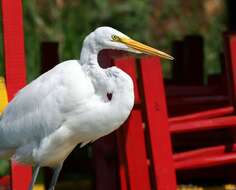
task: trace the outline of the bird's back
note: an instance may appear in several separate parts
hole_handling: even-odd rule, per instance
[[[67,114],[74,109],[86,99],[93,95],[94,89],[91,82],[81,68],[80,63],[76,60],[71,60],[62,63],[53,68],[53,69],[42,75],[18,92],[12,101],[8,105],[4,111],[0,121],[0,149],[15,148],[23,144],[26,144],[30,142],[34,142],[39,143],[41,139],[50,134],[60,127],[64,121]]]

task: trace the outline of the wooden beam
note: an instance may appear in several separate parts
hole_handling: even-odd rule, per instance
[[[2,14],[2,26],[3,32],[4,54],[5,72],[6,78],[6,82],[9,100],[11,100],[19,89],[21,89],[26,83],[25,55],[24,48],[24,34],[23,27],[22,4],[22,0],[1,0]],[[14,162],[12,164],[11,171],[12,189],[17,190],[24,190],[28,189],[32,174],[31,167],[23,165],[18,164]]]
[[[200,131],[209,130],[221,129],[228,128],[232,128],[236,127],[236,116],[228,116],[226,117],[219,117],[211,119],[207,119],[203,120],[192,121],[180,123],[170,125],[170,132],[174,134],[181,133],[187,133]]]
[[[152,160],[151,165],[153,165],[153,169],[155,177],[155,185],[157,189],[164,190],[176,190],[176,178],[175,174],[174,163],[172,155],[170,134],[169,130],[165,94],[163,82],[162,70],[161,68],[160,59],[155,57],[145,57],[141,59],[141,67],[142,83],[144,90],[144,95],[146,111],[147,121],[148,135],[150,139],[150,148],[152,151]]]
[[[204,111],[195,113],[181,116],[173,117],[168,120],[169,122],[169,124],[173,124],[186,122],[191,121],[203,119],[213,118],[221,116],[221,117],[227,115],[232,114],[234,112],[234,108],[233,106],[229,106],[227,107],[220,108]]]
[[[149,171],[147,156],[145,134],[144,136],[145,130],[143,124],[142,114],[141,109],[133,109],[129,118],[125,124],[118,130],[118,146],[121,149],[118,149],[119,157],[121,158],[119,164],[119,168],[121,179],[121,190],[129,189],[132,190],[142,189],[145,190],[151,190],[150,178]],[[118,59],[114,61],[115,66],[116,66],[123,70],[130,75],[133,80],[134,86],[134,90],[136,102],[140,101],[137,82],[136,69],[136,62],[135,58],[127,58],[123,59]],[[124,165],[121,164],[125,164],[126,168],[124,173],[123,169]]]

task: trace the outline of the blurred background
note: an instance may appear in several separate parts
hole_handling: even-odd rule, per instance
[[[55,41],[59,42],[60,58],[61,61],[68,59],[79,58],[82,41],[87,34],[99,26],[111,26],[136,39],[163,50],[167,50],[171,51],[171,47],[173,40],[181,40],[185,35],[200,34],[204,37],[205,44],[204,48],[205,58],[205,65],[207,72],[212,73],[219,72],[219,65],[218,52],[222,50],[222,33],[226,28],[228,23],[227,18],[227,6],[225,0],[191,0],[187,1],[183,0],[92,0],[85,1],[79,0],[50,0],[23,0],[24,12],[24,19],[25,41],[27,60],[28,81],[32,80],[39,75],[40,69],[40,43],[43,41]],[[170,68],[166,64],[164,69],[165,75],[170,75]],[[2,57],[2,50],[0,56]]]
[[[221,69],[219,55],[223,50],[222,32],[233,28],[233,19],[231,10],[233,1],[219,0],[49,0],[23,0],[24,16],[25,47],[26,51],[27,67],[27,79],[29,83],[40,74],[41,67],[40,47],[41,43],[47,41],[59,43],[59,56],[60,61],[71,59],[79,58],[83,40],[85,36],[99,26],[109,26],[113,27],[137,40],[167,52],[171,53],[173,46],[173,41],[182,40],[188,35],[201,35],[204,40],[204,61],[205,75],[220,73]],[[62,174],[64,179],[73,180],[77,181],[83,189],[93,189],[93,181],[94,177],[92,157],[92,148],[89,146],[80,150],[76,150],[65,163],[65,168]],[[163,62],[163,69],[165,78],[171,78],[172,63],[168,62]],[[9,165],[6,161],[0,161],[0,176],[8,174]],[[0,60],[3,60],[2,39],[0,41]],[[0,64],[0,71],[3,75],[3,64]],[[46,174],[44,174],[39,181],[42,181]]]
[[[105,25],[114,27],[138,40],[154,46],[164,50],[171,49],[171,41],[181,39],[188,34],[199,34],[203,35],[206,43],[205,49],[207,66],[209,72],[217,72],[219,69],[217,52],[221,50],[221,35],[226,26],[225,2],[222,0],[203,0],[205,1],[193,0],[188,1],[180,0],[130,0],[126,1],[122,0],[95,0],[91,1],[57,0],[51,1],[43,0],[24,1],[25,29],[26,39],[26,48],[29,76],[30,81],[37,75],[38,71],[36,66],[39,59],[39,55],[38,51],[40,41],[59,41],[60,45],[60,50],[61,60],[64,60],[79,57],[81,45],[83,40],[86,35],[97,27]],[[165,68],[165,73],[169,75],[168,68]]]

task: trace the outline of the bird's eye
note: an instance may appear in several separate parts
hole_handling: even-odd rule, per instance
[[[120,39],[117,35],[112,35],[111,37],[113,42],[114,41],[119,42],[120,40]]]

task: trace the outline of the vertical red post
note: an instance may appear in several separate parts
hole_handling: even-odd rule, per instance
[[[236,33],[234,34],[225,34],[225,49],[226,67],[228,80],[227,80],[229,84],[228,85],[229,93],[231,101],[234,107],[236,106],[236,53],[235,55],[236,49]]]
[[[150,58],[146,57],[141,59],[141,70],[142,80],[144,91],[144,95],[146,110],[147,119],[151,150],[152,150],[152,162],[155,178],[155,184],[158,190],[176,190],[176,179],[174,165],[173,157],[171,147],[171,142],[169,129],[168,122],[168,117],[166,107],[165,93],[163,84],[163,80],[162,71],[159,58]]]
[[[226,33],[224,34],[225,46],[225,61],[227,80],[228,93],[230,98],[231,103],[234,107],[235,109],[236,105],[236,53],[236,34],[235,32],[233,33]],[[227,151],[232,151],[233,149],[233,145],[235,141],[236,134],[236,130],[234,129],[229,129],[230,136],[229,142],[227,147]],[[230,176],[228,177],[232,178],[235,174],[234,170],[233,168],[230,172]]]
[[[120,172],[121,186],[121,190],[127,190],[125,189],[135,190],[139,189],[146,190],[151,190],[148,162],[146,149],[146,145],[144,133],[144,128],[142,118],[141,109],[134,108],[130,115],[130,116],[126,123],[119,129],[117,134],[118,142],[118,152],[120,160],[119,170]],[[135,102],[140,102],[140,97],[138,92],[138,88],[136,74],[136,66],[134,58],[126,58],[124,59],[119,59],[115,60],[114,64],[123,70],[130,75],[134,82]]]
[[[22,0],[1,0],[2,14],[3,34],[4,50],[4,54],[5,70],[7,89],[10,101],[14,96],[17,91],[24,86],[26,82],[26,78],[24,46],[23,18],[22,17]],[[21,190],[28,189],[28,188],[32,173],[31,168],[32,167],[20,165],[12,162],[11,174],[12,184],[12,189],[17,190]]]
[[[199,35],[189,35],[191,36],[186,36],[184,40],[184,53],[183,72],[184,70],[183,76],[184,74],[183,79],[184,79],[183,83],[189,85],[203,85],[204,79],[204,50],[203,52],[204,44],[203,37]]]

